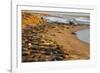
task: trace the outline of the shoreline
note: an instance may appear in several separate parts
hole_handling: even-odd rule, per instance
[[[66,29],[65,24],[63,28],[63,25],[62,27],[58,25],[59,26],[53,25],[54,26],[56,27],[54,28],[55,27],[51,28],[53,27],[49,28],[48,29],[48,33],[46,33],[44,34],[45,38],[49,39],[54,40],[60,45],[63,45],[64,50],[68,53],[69,50],[70,58],[71,57],[73,57],[69,59],[76,59],[85,58],[83,59],[87,58],[85,59],[89,58],[90,54],[89,56],[89,44],[83,43],[84,42],[80,40],[77,36],[72,34],[73,29],[72,31],[73,28],[71,28],[68,24],[67,27],[69,26],[69,29]],[[79,31],[79,30],[83,30],[83,27],[79,28],[80,27],[77,28],[78,27],[73,27],[75,28]],[[52,34],[54,35],[56,36],[52,36]],[[71,51],[74,53],[70,53]],[[86,30],[86,27],[85,28]],[[66,59],[69,57],[65,56],[68,57]]]

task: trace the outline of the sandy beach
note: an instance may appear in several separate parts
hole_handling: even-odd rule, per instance
[[[70,55],[66,55],[66,59],[69,59],[70,56],[70,59],[89,59],[89,44],[83,43],[85,42],[80,41],[80,38],[79,40],[75,34],[71,34],[73,33],[77,32],[75,31],[83,30],[83,28],[85,29],[84,25],[82,28],[82,26],[73,26],[73,28],[69,25],[65,26],[67,25],[59,25],[54,24],[50,25],[47,29],[47,31],[44,35],[43,33],[44,39],[49,39],[53,41],[56,41],[56,43],[63,46],[63,50],[68,54]]]

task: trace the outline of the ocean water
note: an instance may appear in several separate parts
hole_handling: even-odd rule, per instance
[[[57,17],[53,16],[44,16],[43,18],[47,20],[47,22],[52,22],[65,23],[69,23],[70,21],[74,23],[81,24],[90,24],[90,21],[88,17],[80,17],[82,16],[78,17],[73,16],[65,17],[59,17],[55,16]]]
[[[85,42],[90,43],[90,30],[88,29],[84,29],[86,30],[82,30],[77,32],[76,33],[79,39]]]

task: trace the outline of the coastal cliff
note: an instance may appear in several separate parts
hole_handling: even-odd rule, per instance
[[[81,30],[88,28],[89,28],[89,25],[79,25],[60,23],[49,23],[43,18],[44,14],[40,14],[28,13],[23,12],[22,15],[22,62],[29,62],[46,61],[54,61],[71,60],[82,60],[86,59],[85,60],[90,58],[90,49],[89,44],[86,43],[82,41],[76,36],[75,32]]]

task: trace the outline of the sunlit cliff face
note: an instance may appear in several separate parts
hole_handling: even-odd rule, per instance
[[[38,14],[34,14],[30,13],[22,12],[22,27],[25,28],[27,24],[28,25],[34,26],[36,25],[40,25],[44,23],[45,23],[45,21],[42,16],[43,15]]]

